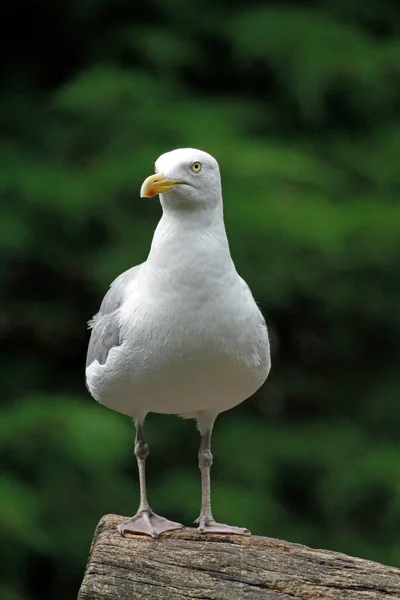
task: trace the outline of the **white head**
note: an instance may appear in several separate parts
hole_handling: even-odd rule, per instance
[[[185,148],[171,151],[161,155],[155,163],[155,174],[150,176],[143,182],[140,192],[141,197],[151,197],[160,193],[160,200],[164,209],[191,210],[204,210],[217,207],[222,204],[220,172],[217,161],[209,154],[200,150]]]

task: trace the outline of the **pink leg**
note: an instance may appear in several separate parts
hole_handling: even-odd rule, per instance
[[[183,525],[169,520],[154,513],[149,506],[147,499],[145,472],[145,462],[149,452],[149,448],[143,436],[143,422],[136,422],[135,453],[138,465],[140,489],[140,503],[138,511],[134,516],[118,525],[118,529],[122,536],[128,533],[147,535],[156,538],[162,533],[166,531],[182,528]]]
[[[198,531],[203,534],[208,533],[246,535],[250,535],[250,531],[246,528],[242,528],[219,523],[213,518],[211,507],[211,494],[210,471],[213,461],[213,457],[211,451],[211,433],[212,431],[211,426],[201,437],[199,453],[199,466],[201,474],[202,499],[201,512],[197,520],[194,522],[198,524]]]

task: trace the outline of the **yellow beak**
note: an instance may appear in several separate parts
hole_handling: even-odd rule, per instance
[[[140,194],[141,197],[151,198],[157,194],[167,192],[171,190],[177,185],[181,184],[182,182],[178,180],[168,179],[164,177],[162,173],[157,173],[146,178],[141,187]]]

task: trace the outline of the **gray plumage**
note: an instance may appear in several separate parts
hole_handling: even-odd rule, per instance
[[[136,276],[141,265],[137,265],[120,274],[112,283],[108,291],[104,297],[98,312],[88,323],[89,328],[92,330],[87,352],[86,367],[96,360],[102,365],[106,362],[109,351],[114,347],[121,344],[121,334],[118,315],[120,307],[124,299],[124,293],[127,286]]]

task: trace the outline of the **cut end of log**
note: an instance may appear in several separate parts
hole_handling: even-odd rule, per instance
[[[78,600],[181,600],[185,599],[212,600],[357,600],[400,600],[400,569],[326,550],[316,550],[300,545],[271,538],[252,536],[201,535],[194,529],[185,529],[168,532],[156,539],[143,536],[128,534],[123,538],[117,530],[117,525],[125,519],[116,515],[105,515],[96,528],[83,581],[78,596]]]

